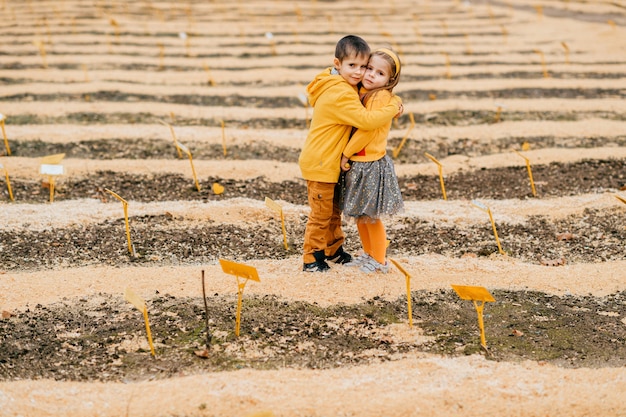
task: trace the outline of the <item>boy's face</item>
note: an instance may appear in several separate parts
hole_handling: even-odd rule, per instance
[[[366,70],[369,58],[367,55],[354,55],[346,58],[341,63],[336,57],[334,60],[334,64],[335,68],[339,73],[350,85],[355,86],[361,81]]]

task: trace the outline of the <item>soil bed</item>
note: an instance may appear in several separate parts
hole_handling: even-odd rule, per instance
[[[408,326],[406,298],[391,302],[376,298],[357,305],[324,308],[304,302],[287,302],[272,296],[245,298],[239,338],[234,335],[236,300],[214,294],[208,298],[210,348],[208,358],[200,358],[194,352],[204,350],[207,345],[204,307],[201,298],[179,298],[158,294],[147,304],[157,353],[156,358],[151,358],[141,314],[118,297],[102,295],[88,299],[73,299],[47,306],[36,305],[11,317],[0,320],[0,380],[35,379],[125,381],[166,378],[210,371],[221,371],[248,368],[265,369],[294,368],[324,369],[357,364],[396,360],[411,350],[454,356],[480,353],[481,349],[477,328],[477,315],[471,303],[460,300],[452,290],[435,292],[412,292],[412,301],[415,324],[424,330],[424,337],[407,340],[397,337],[397,326]],[[626,365],[626,327],[618,319],[626,314],[626,293],[622,292],[605,297],[558,297],[535,292],[494,291],[497,302],[485,304],[486,336],[489,349],[488,359],[499,361],[540,361],[566,367],[618,367]]]

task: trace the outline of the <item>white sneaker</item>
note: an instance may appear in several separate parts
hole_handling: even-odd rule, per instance
[[[370,259],[373,259],[366,253],[363,254],[355,257],[349,262],[343,265],[350,267],[359,267],[361,266]]]
[[[376,272],[385,274],[389,272],[390,267],[388,262],[381,264],[373,258],[369,257],[370,258],[359,267],[360,271],[367,273],[372,273]]]

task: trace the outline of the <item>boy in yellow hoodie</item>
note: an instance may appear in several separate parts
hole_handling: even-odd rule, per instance
[[[367,110],[360,102],[357,86],[362,79],[370,56],[370,48],[362,38],[352,35],[347,35],[336,44],[334,67],[330,67],[321,72],[307,87],[310,103],[314,109],[309,132],[299,158],[299,164],[303,177],[307,182],[307,190],[310,212],[305,231],[303,249],[303,270],[309,272],[323,272],[330,268],[325,260],[343,264],[349,262],[353,259],[342,247],[345,237],[341,227],[341,212],[338,195],[335,191],[339,178],[342,153],[349,139],[353,127],[366,130],[373,130],[385,125],[401,112],[402,101],[394,95],[387,105],[375,110]]]

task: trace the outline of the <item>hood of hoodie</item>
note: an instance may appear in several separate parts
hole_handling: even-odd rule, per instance
[[[322,93],[328,89],[338,84],[347,82],[338,74],[331,74],[332,67],[328,67],[323,71],[316,76],[313,81],[310,82],[307,87],[308,98],[311,106],[315,106],[316,101]]]

